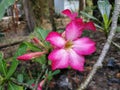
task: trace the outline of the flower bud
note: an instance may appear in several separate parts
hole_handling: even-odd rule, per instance
[[[36,44],[39,44],[40,42],[40,40],[36,37],[34,37],[33,40]]]
[[[39,57],[47,52],[44,51],[42,52],[35,52],[22,55],[23,56],[18,56],[17,59],[20,60],[26,61],[29,60]]]
[[[43,47],[45,47],[45,45],[36,37],[34,37],[33,40],[35,43]]]

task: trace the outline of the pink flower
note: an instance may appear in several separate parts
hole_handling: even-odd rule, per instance
[[[42,52],[35,52],[22,55],[23,56],[18,56],[17,59],[20,60],[26,61],[29,60],[39,57],[47,52],[44,51]]]
[[[82,19],[83,18],[77,18],[78,14],[79,13],[74,12],[76,13],[73,13],[68,9],[64,10],[63,9],[62,13],[67,16],[71,19],[71,21],[77,22],[81,27],[84,27],[80,30],[91,30],[96,31],[96,29],[93,23],[94,22],[89,21],[91,22],[84,23]]]
[[[75,19],[74,21],[75,15],[74,13],[73,16],[72,16],[70,12],[66,12],[69,13],[70,18],[72,18],[72,21],[66,26],[66,30],[65,30],[64,34],[60,34],[56,32],[50,32],[46,38],[47,42],[48,40],[54,48],[52,52],[51,52],[48,57],[50,61],[51,59],[52,65],[52,70],[59,69],[67,68],[69,66],[74,69],[79,71],[83,71],[84,69],[84,64],[85,60],[84,56],[87,55],[89,55],[96,51],[95,44],[95,42],[89,38],[87,37],[80,38],[80,37],[82,33],[83,28],[85,28],[85,26],[88,28],[92,28],[91,25],[88,24],[88,26],[84,25],[81,24],[81,27],[79,23],[83,23],[82,19]]]
[[[78,13],[74,12],[76,13],[73,13],[68,9],[64,10],[63,9],[62,13],[69,17],[72,21],[73,20],[78,16]]]

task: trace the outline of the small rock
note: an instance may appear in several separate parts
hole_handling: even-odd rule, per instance
[[[111,58],[108,60],[107,67],[111,68],[115,68],[116,65],[115,60],[114,58]]]
[[[69,83],[69,80],[67,76],[66,75],[62,75],[58,81],[57,80],[57,85],[60,87],[67,87],[71,90],[72,90],[72,85],[70,81]]]

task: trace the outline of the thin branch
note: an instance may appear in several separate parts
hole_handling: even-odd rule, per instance
[[[19,82],[16,80],[12,78],[10,80],[14,83],[20,86],[23,86],[28,88],[32,90],[33,89],[32,85],[28,85],[27,83],[23,83]]]
[[[117,26],[117,22],[120,11],[120,0],[115,0],[115,6],[113,14],[111,28],[110,33],[106,42],[100,55],[97,61],[94,65],[93,68],[89,74],[86,80],[81,84],[79,89],[77,90],[84,90],[86,88],[93,77],[94,75],[101,66],[102,68],[102,62],[103,62],[106,55],[110,47],[113,36],[114,37],[116,30]]]
[[[0,45],[0,49],[9,47],[19,44],[23,42],[23,40],[19,41],[17,41],[13,43],[10,44]]]
[[[40,79],[42,75],[43,74],[40,74],[37,79],[33,90],[37,90],[38,84]]]
[[[47,70],[45,69],[43,69],[37,79],[35,83],[35,85],[33,89],[33,90],[37,90],[38,84],[40,80],[40,79],[45,71]]]

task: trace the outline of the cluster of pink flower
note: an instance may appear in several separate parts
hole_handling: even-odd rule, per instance
[[[81,35],[84,29],[85,30],[87,29],[95,31],[96,29],[93,23],[94,22],[90,22],[84,23],[82,19],[83,18],[77,18],[78,14],[76,13],[72,13],[69,9],[65,9],[67,10],[62,11],[62,13],[68,16],[71,20],[70,22],[66,27],[65,31],[61,34],[57,32],[50,32],[46,38],[47,42],[48,40],[54,48],[52,52],[50,53],[48,59],[49,57],[49,61],[50,59],[52,63],[52,70],[66,68],[69,66],[74,69],[79,71],[83,71],[84,69],[84,64],[85,60],[84,56],[87,55],[89,55],[96,51],[95,44],[95,42],[89,38],[88,37],[84,37],[80,38]]]
[[[69,9],[65,9],[67,10],[62,11],[63,14],[67,16],[71,19],[69,23],[68,23],[64,32],[62,33],[54,32],[50,32],[46,38],[46,41],[50,42],[50,43],[53,47],[53,49],[51,53],[49,54],[48,59],[51,61],[52,65],[52,70],[61,69],[65,68],[70,67],[73,69],[80,71],[83,71],[84,69],[85,58],[84,57],[85,55],[89,55],[96,51],[95,43],[94,41],[87,37],[81,37],[83,31],[86,30],[91,30],[96,31],[96,29],[93,23],[94,22],[88,22],[84,23],[82,18],[78,18],[77,16],[79,15],[76,13],[72,13]],[[46,54],[46,51],[42,51],[44,52],[36,52],[22,55],[17,58],[19,60],[25,60],[23,61],[29,60],[34,58],[39,57],[44,54]],[[41,44],[39,40],[36,38],[33,39],[36,43],[40,43]],[[39,89],[37,90],[42,90],[40,89]]]

